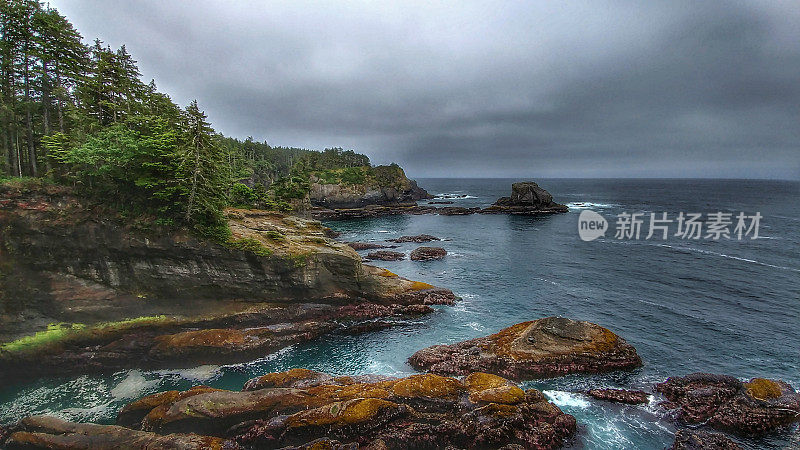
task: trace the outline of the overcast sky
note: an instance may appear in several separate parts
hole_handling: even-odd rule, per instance
[[[229,136],[267,140],[270,144],[316,148],[340,146],[368,154],[375,163],[399,162],[412,177],[443,176],[573,177],[591,176],[800,178],[800,8],[795,0],[733,1],[639,1],[403,2],[129,1],[56,0],[50,2],[73,22],[88,42],[97,37],[115,47],[125,43],[145,75],[183,106],[196,97],[217,130]]]

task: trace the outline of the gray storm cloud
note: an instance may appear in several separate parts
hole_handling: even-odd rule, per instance
[[[52,0],[52,4],[77,25],[87,41],[97,37],[115,46],[125,43],[146,76],[183,105],[196,97],[218,130],[228,135],[268,140],[272,144],[321,148],[340,145],[368,154],[376,162],[399,162],[412,176],[620,176],[800,178],[800,8],[794,1],[668,2],[340,2],[162,2]]]

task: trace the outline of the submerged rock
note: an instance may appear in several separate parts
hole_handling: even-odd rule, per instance
[[[268,374],[249,381],[242,392],[195,389],[182,393],[154,394],[132,403],[123,409],[117,422],[146,431],[127,431],[148,436],[192,436],[186,433],[201,433],[226,445],[230,443],[246,448],[357,448],[367,449],[448,448],[458,449],[511,447],[545,449],[562,447],[564,440],[576,433],[576,420],[548,401],[542,393],[534,389],[524,390],[508,380],[492,374],[474,373],[462,380],[431,374],[421,374],[398,379],[378,376],[337,377],[305,369],[293,369],[286,372]],[[44,432],[48,439],[58,439],[59,431],[52,427]],[[142,417],[138,423],[133,422],[134,417]]]
[[[390,239],[387,241],[398,243],[421,243],[433,241],[439,241],[441,238],[427,234],[419,234],[421,235],[407,236],[402,236],[398,238]]]
[[[551,194],[542,188],[537,183],[530,181],[525,182],[512,183],[512,193],[510,197],[502,197],[496,201],[493,205],[481,211],[483,213],[533,214],[540,213],[567,212],[568,208],[564,205],[555,203]]]
[[[628,370],[641,366],[641,360],[634,348],[614,333],[596,324],[557,317],[551,317],[534,321],[521,323],[505,329],[493,335],[449,345],[437,345],[418,351],[409,358],[409,363],[417,369],[448,375],[464,375],[477,371],[492,373],[514,380],[524,380],[559,376],[574,373],[597,373],[618,370]]]
[[[670,450],[741,450],[740,446],[723,434],[697,430],[680,429],[675,433],[675,440]]]
[[[596,399],[627,404],[643,404],[649,402],[649,394],[643,391],[636,390],[614,389],[594,389],[586,391],[586,394]]]
[[[411,252],[410,256],[411,260],[418,261],[436,260],[443,259],[447,254],[446,249],[439,247],[419,247]]]
[[[704,423],[719,430],[748,435],[762,434],[800,420],[800,396],[787,382],[756,378],[744,383],[733,377],[703,373],[696,373],[681,377],[671,377],[664,382],[656,385],[656,390],[662,393],[670,401],[663,405],[668,408],[677,410],[677,417],[680,422],[687,424],[699,424]]]
[[[371,252],[367,254],[367,258],[372,260],[395,261],[402,260],[405,258],[405,254],[401,252],[398,252],[382,250],[380,251]]]

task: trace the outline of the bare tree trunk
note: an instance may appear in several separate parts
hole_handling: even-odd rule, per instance
[[[27,43],[26,46],[24,79],[25,93],[26,129],[27,134],[26,134],[28,154],[28,160],[31,176],[36,177],[38,176],[38,170],[36,158],[36,153],[33,140],[33,129],[30,96],[29,73],[29,58],[27,52]]]
[[[192,187],[191,189],[187,207],[187,212],[185,218],[186,222],[190,221],[197,189],[197,185],[200,167],[200,157],[199,150],[195,147],[195,165],[193,173]]]
[[[63,110],[61,97],[59,95],[56,100],[57,102],[57,112],[59,124],[59,130],[62,134],[65,132]],[[61,84],[60,69],[57,63],[56,66],[56,86],[60,89],[62,88]]]

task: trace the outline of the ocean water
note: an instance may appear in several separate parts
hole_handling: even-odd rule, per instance
[[[595,322],[612,329],[637,348],[645,367],[633,372],[588,376],[571,376],[525,383],[544,391],[549,398],[579,421],[579,434],[566,448],[607,449],[629,448],[660,449],[670,445],[676,429],[654,398],[648,406],[623,406],[594,401],[577,392],[594,387],[648,388],[669,376],[701,371],[729,374],[744,379],[756,376],[783,379],[800,390],[800,182],[780,181],[706,180],[595,180],[537,179],[559,202],[571,205],[570,213],[539,217],[495,215],[448,216],[400,216],[328,223],[342,233],[341,240],[380,241],[402,235],[426,233],[440,237],[448,255],[443,261],[415,262],[410,260],[374,263],[403,276],[452,289],[463,299],[452,307],[437,307],[434,314],[401,323],[394,328],[357,336],[331,336],[310,343],[289,348],[251,363],[154,372],[133,370],[106,376],[81,376],[0,387],[0,424],[29,414],[48,413],[74,420],[112,423],[120,406],[140,396],[168,389],[184,389],[199,383],[238,390],[246,379],[271,371],[302,367],[338,374],[375,373],[398,376],[413,373],[405,359],[423,347],[486,335],[518,322],[556,315]],[[648,219],[640,240],[614,240],[615,215],[622,213],[668,213],[672,219],[679,213],[761,213],[759,239],[684,240],[677,237],[646,240]],[[511,179],[420,179],[419,185],[459,206],[486,206],[510,192]],[[608,219],[613,230],[593,242],[583,242],[578,235],[578,217],[582,209],[592,209]],[[764,438],[739,440],[745,448],[783,448],[791,442],[795,427]],[[419,244],[402,244],[398,250],[409,253]]]

